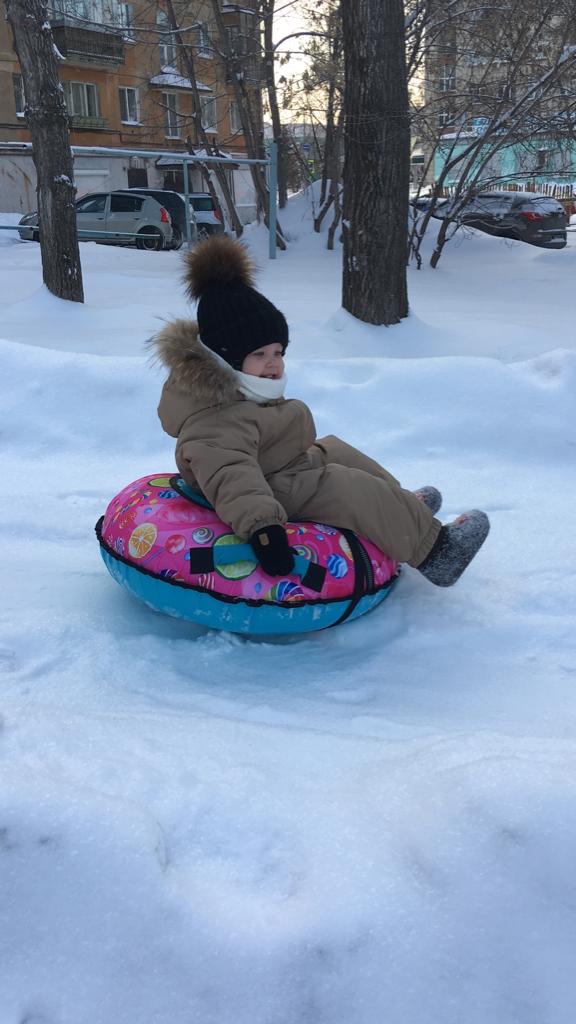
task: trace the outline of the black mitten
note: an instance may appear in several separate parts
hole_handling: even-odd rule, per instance
[[[251,542],[261,567],[268,575],[275,576],[289,575],[294,569],[294,558],[288,542],[288,537],[283,526],[276,524],[261,529],[252,535]]]

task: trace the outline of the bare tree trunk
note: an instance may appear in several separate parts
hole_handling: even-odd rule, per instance
[[[375,324],[394,325],[408,314],[406,273],[407,253],[409,175],[409,113],[406,75],[403,3],[399,0],[357,0],[342,5],[345,64],[345,88],[344,97],[345,125],[343,306],[360,320]]]
[[[339,222],[341,215],[339,192],[341,179],[340,158],[340,150],[343,127],[343,111],[341,110],[338,116],[338,121],[332,132],[330,164],[329,162],[328,168],[330,187],[327,198],[323,206],[314,220],[314,230],[319,233],[322,222],[332,203],[336,203],[338,208],[337,216]]]
[[[281,121],[275,78],[275,71],[273,31],[273,24],[275,0],[266,0],[262,4],[263,26],[263,39],[264,49],[263,60],[268,100],[272,122],[273,137],[277,145],[278,173],[278,202],[281,209],[285,208],[287,201],[287,161],[286,142]]]
[[[218,0],[212,0],[212,10],[217,28],[221,57],[224,62],[228,78],[232,84],[248,153],[250,158],[258,159],[262,158],[262,150],[245,83],[245,78],[241,58],[231,55],[226,29]],[[258,204],[263,211],[265,224],[269,227],[268,208],[268,190],[262,165],[249,164]],[[281,250],[285,250],[286,246],[280,225],[277,222],[276,243]]]
[[[333,186],[334,180],[334,157],[337,152],[337,148],[335,136],[336,129],[334,124],[332,104],[329,96],[329,104],[327,112],[327,119],[321,187],[320,192],[320,208],[313,222],[315,232],[319,233],[324,219],[334,200]],[[332,183],[330,189],[327,188],[330,181]]]
[[[444,246],[448,238],[447,232],[451,222],[447,219],[442,221],[438,234],[435,247],[430,259],[430,265],[432,268],[436,268],[440,259]]]
[[[20,63],[26,99],[26,120],[31,134],[34,164],[36,169],[40,241],[44,283],[51,292],[60,298],[80,302],[84,300],[81,266],[78,242],[72,155],[70,147],[68,122],[63,94],[59,79],[57,58],[45,4],[40,0],[6,0],[7,17],[12,29],[16,51]]]
[[[202,112],[199,92],[196,81],[194,61],[190,47],[184,45],[181,31],[177,21],[174,6],[172,0],[166,0],[166,10],[174,36],[179,47],[179,51],[182,56],[191,85],[194,112],[192,117],[197,141],[200,141],[207,154],[217,156],[202,123]],[[229,214],[230,222],[238,238],[243,234],[243,226],[240,220],[233,200],[223,166],[213,162],[210,166],[219,184]],[[210,176],[205,170],[207,165],[203,165],[203,171],[212,199],[216,201],[216,194]]]
[[[338,88],[337,75],[342,59],[342,1],[334,10],[329,23],[334,34],[330,41],[330,51],[329,62],[331,69],[328,90],[326,110],[326,126],[324,155],[320,199],[320,206],[325,205],[328,182],[334,180],[334,160],[338,160],[340,156],[340,146],[342,129],[341,88]],[[333,200],[329,196],[329,206]],[[315,230],[319,230],[319,226],[315,226]]]
[[[326,112],[326,122],[320,191],[319,202],[322,208],[326,202],[329,177],[330,158],[331,150],[333,144],[334,122],[334,95],[335,89],[334,82],[331,80],[328,91],[328,98]],[[318,231],[320,227],[315,225],[315,230]]]
[[[337,185],[334,194],[334,216],[328,232],[327,243],[327,250],[333,250],[334,244],[334,236],[341,219],[341,210],[340,195],[338,187]]]

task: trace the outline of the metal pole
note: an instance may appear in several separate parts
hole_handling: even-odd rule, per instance
[[[156,157],[170,158],[175,162],[181,163],[185,159],[192,163],[218,163],[228,165],[232,164],[261,165],[269,164],[267,159],[255,159],[229,156],[223,157],[184,155],[170,151],[137,149],[137,150],[108,147],[71,146],[72,153],[80,155],[111,156],[116,157],[123,156]],[[20,152],[32,152],[32,143],[10,143],[0,142],[0,155],[4,150],[8,149],[16,155]]]
[[[278,162],[278,156],[277,143],[271,140],[269,147],[269,210],[268,214],[269,224],[269,259],[276,259],[277,208]]]
[[[186,240],[187,248],[190,249],[192,245],[192,238],[190,212],[189,187],[189,164],[187,160],[183,160],[183,167],[185,206],[186,230]]]

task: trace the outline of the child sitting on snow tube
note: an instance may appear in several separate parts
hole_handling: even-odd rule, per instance
[[[236,536],[251,543],[264,571],[272,577],[289,575],[295,563],[284,524],[290,519],[328,522],[364,536],[394,560],[416,567],[431,583],[446,587],[455,583],[489,534],[489,518],[481,511],[470,511],[444,527],[435,517],[442,500],[436,488],[427,487],[416,493],[403,489],[397,480],[370,458],[334,436],[318,439],[310,410],[302,401],[283,398],[286,382],[283,359],[289,340],[287,323],[282,313],[254,287],[252,263],[243,244],[219,235],[197,245],[185,256],[187,292],[198,301],[197,322],[179,319],[165,327],[154,340],[157,355],[170,371],[157,409],[164,430],[176,440],[176,464],[185,484],[204,495]]]

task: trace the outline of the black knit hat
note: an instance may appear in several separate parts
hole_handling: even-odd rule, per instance
[[[246,356],[257,349],[272,343],[281,343],[284,353],[289,341],[288,326],[284,315],[267,299],[253,287],[254,267],[247,251],[242,244],[223,235],[217,235],[200,243],[185,255],[185,278],[188,295],[193,299],[198,299],[197,318],[201,342],[221,357],[235,369],[240,370]]]

